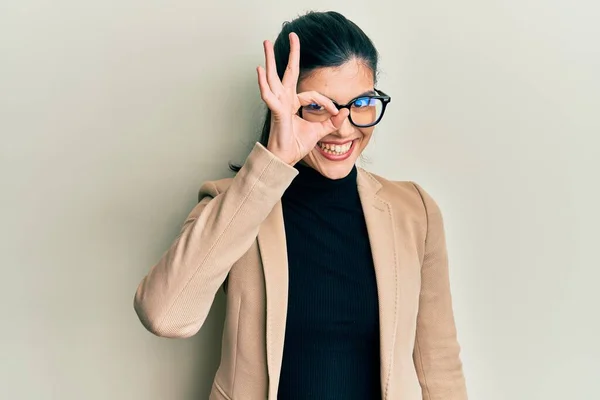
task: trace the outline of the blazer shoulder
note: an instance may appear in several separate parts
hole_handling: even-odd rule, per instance
[[[364,172],[381,184],[381,188],[378,194],[394,206],[402,207],[402,209],[423,217],[427,220],[427,215],[440,212],[437,203],[423,187],[415,181],[407,180],[394,181],[364,170]]]
[[[202,183],[198,192],[198,201],[200,202],[203,198],[208,197],[214,198],[219,194],[224,192],[228,189],[232,182],[234,178],[225,178],[223,179],[206,181]]]

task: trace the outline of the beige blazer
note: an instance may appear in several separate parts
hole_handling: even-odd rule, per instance
[[[200,189],[198,205],[190,213],[174,243],[141,282],[135,295],[134,307],[143,325],[156,335],[175,338],[189,337],[198,332],[206,318],[216,293],[222,285],[227,295],[226,317],[223,336],[221,362],[214,380],[210,399],[229,400],[276,400],[283,351],[286,322],[288,277],[286,245],[280,198],[298,172],[257,143],[236,178],[205,182]],[[442,216],[434,200],[416,184],[409,182],[391,182],[359,168],[357,181],[374,260],[380,307],[381,383],[383,400],[466,400],[467,396],[457,340],[450,291],[446,248]]]

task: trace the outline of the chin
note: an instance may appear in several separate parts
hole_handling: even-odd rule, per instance
[[[357,157],[353,155],[347,159],[340,161],[332,161],[325,158],[315,149],[313,154],[303,160],[304,164],[318,171],[322,175],[333,180],[341,179],[348,176],[355,164]]]
[[[317,170],[324,176],[330,179],[334,180],[341,179],[347,176],[351,171],[354,165],[353,161],[347,160],[342,163],[336,163],[336,165],[321,165]],[[326,163],[331,163],[330,161]]]

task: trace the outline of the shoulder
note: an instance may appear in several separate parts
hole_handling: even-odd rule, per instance
[[[389,203],[395,208],[400,207],[403,211],[424,216],[427,220],[427,216],[440,213],[440,209],[437,203],[433,198],[421,185],[414,181],[407,180],[403,181],[398,181],[390,180],[381,176],[365,170],[361,168],[360,171],[366,178],[381,186],[377,193],[378,196]]]
[[[282,187],[290,182],[299,173],[296,169],[280,159],[263,146],[260,142],[256,142],[241,169],[236,173],[235,177],[209,181],[205,181],[201,186],[198,193],[198,200],[208,197],[215,197],[219,194],[228,190],[234,182],[236,190],[241,190],[240,195],[245,196],[258,184],[275,193]]]

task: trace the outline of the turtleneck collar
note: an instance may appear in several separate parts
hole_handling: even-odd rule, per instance
[[[288,188],[284,197],[293,197],[296,201],[304,199],[305,201],[318,200],[331,200],[335,201],[345,197],[356,197],[352,195],[357,194],[357,168],[355,164],[348,175],[339,179],[331,179],[324,176],[316,170],[304,164],[299,163],[294,166],[299,172]]]

